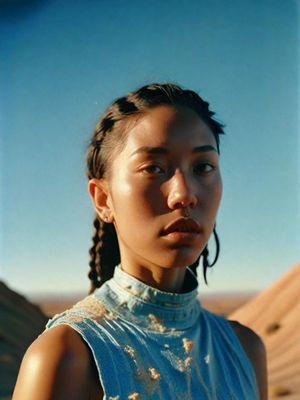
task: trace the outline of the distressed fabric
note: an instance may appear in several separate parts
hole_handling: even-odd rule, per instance
[[[194,276],[194,287],[190,292],[178,294],[163,292],[148,286],[116,267],[114,277],[100,288],[70,309],[54,317],[47,325],[48,329],[59,324],[67,324],[79,333],[91,349],[98,371],[100,381],[104,391],[104,400],[142,400],[146,399],[161,400],[254,400],[259,399],[254,371],[250,362],[228,322],[224,319],[201,308],[197,295],[197,285]]]

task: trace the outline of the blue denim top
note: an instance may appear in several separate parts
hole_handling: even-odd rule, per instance
[[[259,399],[255,375],[251,364],[229,323],[224,319],[201,308],[197,295],[197,285],[194,276],[194,288],[186,293],[168,293],[150,287],[116,267],[113,278],[72,308],[56,316],[48,322],[47,328],[66,323],[80,334],[89,347],[96,363],[105,400],[142,400],[146,399],[161,400],[225,400],[229,399],[244,400],[254,400]]]

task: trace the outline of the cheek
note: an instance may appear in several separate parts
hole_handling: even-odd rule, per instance
[[[223,192],[223,186],[221,177],[220,175],[216,186],[215,191],[216,200],[218,204],[219,205],[221,201]]]
[[[117,184],[112,184],[111,197],[111,205],[114,215],[116,221],[120,221],[124,218],[133,222],[134,224],[137,219],[141,223],[148,218],[159,214],[162,210],[162,195],[159,187],[147,186],[139,181],[139,179],[128,179],[127,177],[123,177],[123,179],[119,179]]]
[[[163,193],[162,186],[160,183],[157,183],[143,188],[140,193],[141,204],[144,209],[148,211],[151,215],[160,215],[161,213],[165,213],[167,208],[167,204],[166,199]]]
[[[208,210],[209,209],[214,215],[217,211],[221,201],[223,188],[222,190],[222,181],[220,176],[218,176],[211,185],[209,185],[205,188],[206,192],[206,199],[205,203]]]

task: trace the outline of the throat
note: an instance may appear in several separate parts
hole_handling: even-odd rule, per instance
[[[166,269],[168,268],[158,267],[153,268],[139,267],[137,266],[131,267],[122,263],[121,265],[121,269],[147,285],[152,287],[161,291],[172,293],[181,293],[183,290],[186,291],[186,285],[183,283],[185,282],[186,268]]]

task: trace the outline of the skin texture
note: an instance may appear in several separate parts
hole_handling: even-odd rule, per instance
[[[122,269],[151,286],[170,292],[181,292],[187,265],[191,265],[196,260],[208,241],[213,229],[222,193],[222,185],[219,167],[219,159],[213,134],[203,121],[190,109],[163,106],[152,109],[131,124],[126,143],[122,151],[116,153],[107,179],[92,179],[89,184],[89,192],[98,216],[114,224],[119,239]],[[79,335],[68,326],[58,326],[43,333],[29,348],[23,360],[15,390],[13,400],[48,400],[52,399],[97,400],[102,399],[103,393],[91,353]],[[235,322],[231,322],[232,327],[253,364],[260,389],[260,400],[267,400],[265,351],[261,340],[249,329]],[[175,234],[169,236],[164,233],[169,224],[187,215],[199,225],[199,231],[195,234]]]
[[[95,365],[89,350],[80,337],[73,329],[66,325],[61,325],[47,331],[42,334],[28,349],[23,359],[13,397],[14,400],[63,400],[67,399],[78,400],[99,400],[103,398],[103,392],[99,383]]]
[[[255,373],[259,391],[260,400],[268,400],[268,392],[267,369],[267,361],[266,352],[264,344],[261,339],[257,334],[247,327],[235,321],[229,321],[242,346],[244,349],[254,368]]]
[[[196,260],[208,241],[213,229],[222,193],[222,186],[216,142],[212,132],[196,113],[188,109],[162,106],[151,110],[137,121],[130,131],[125,147],[115,158],[110,173],[110,181],[93,179],[90,182],[90,193],[96,210],[100,218],[108,217],[114,223],[120,246],[122,269],[149,285],[171,292],[177,292],[181,290],[185,274],[185,268]],[[162,235],[162,231],[171,223],[187,214],[202,227],[200,233],[184,240],[180,240]]]

